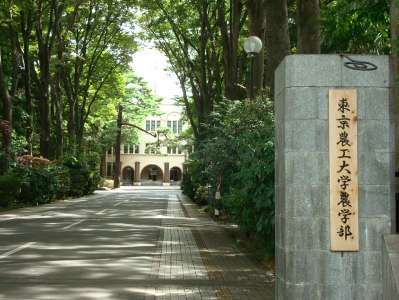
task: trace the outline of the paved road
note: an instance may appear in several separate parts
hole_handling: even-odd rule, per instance
[[[205,215],[191,202],[181,195],[180,191],[171,189],[149,190],[131,188],[100,192],[88,197],[59,202],[44,206],[17,210],[0,214],[0,299],[43,299],[60,300],[93,299],[109,300],[129,299],[274,299],[274,288],[273,277],[263,267],[256,264],[239,250],[220,227]]]

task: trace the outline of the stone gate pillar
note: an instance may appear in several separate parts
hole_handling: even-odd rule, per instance
[[[294,55],[286,57],[275,71],[276,165],[276,299],[292,300],[301,299],[349,299],[353,300],[374,299],[382,299],[382,236],[393,232],[395,223],[394,208],[394,128],[391,98],[392,86],[390,75],[389,58],[385,56],[349,56],[353,59],[370,62],[376,66],[377,70],[363,71],[350,69],[354,64],[345,65],[349,60],[338,55]],[[354,120],[357,124],[357,169],[350,174],[358,179],[358,210],[348,217],[357,217],[359,249],[354,251],[333,251],[331,238],[335,233],[330,224],[331,219],[337,218],[344,226],[346,221],[341,212],[339,216],[330,211],[330,151],[329,142],[335,146],[334,136],[329,137],[329,100],[330,90],[356,90],[357,115]],[[349,229],[344,237],[351,238]],[[337,237],[341,234],[338,226],[336,230]],[[336,205],[339,201],[332,199],[332,204]]]

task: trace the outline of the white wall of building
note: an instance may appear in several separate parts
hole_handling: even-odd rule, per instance
[[[147,116],[141,125],[142,128],[151,132],[156,133],[158,128],[164,128],[170,126],[172,130],[172,134],[169,133],[166,137],[162,134],[158,137],[154,137],[147,133],[139,131],[139,145],[129,145],[130,147],[121,146],[121,180],[122,184],[133,184],[138,185],[143,184],[149,181],[163,182],[164,185],[168,185],[172,182],[181,180],[186,156],[180,147],[160,147],[160,153],[148,153],[147,144],[156,143],[165,139],[171,139],[182,130],[186,129],[186,125],[181,123],[181,108],[175,105],[168,103],[161,103],[159,109],[163,115],[155,116]],[[113,171],[115,159],[114,151],[108,151],[106,157],[106,173],[108,178],[113,178]],[[150,173],[157,174],[153,176],[149,176]],[[154,168],[152,172],[149,169]],[[173,134],[175,130],[176,134]]]

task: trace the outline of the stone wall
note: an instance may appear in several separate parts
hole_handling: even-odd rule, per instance
[[[394,129],[391,97],[392,89],[388,56],[351,56],[351,58],[370,62],[378,66],[378,70],[370,71],[352,70],[344,66],[346,59],[337,55],[293,55],[286,57],[275,72],[276,156],[276,298],[285,300],[294,299],[350,299],[354,300],[375,299],[382,299],[382,235],[392,233],[395,224],[393,179],[394,181]],[[357,89],[358,122],[359,210],[360,252],[330,252],[329,203],[328,94],[330,89],[346,89],[353,88]]]

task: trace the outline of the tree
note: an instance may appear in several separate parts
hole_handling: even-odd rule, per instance
[[[142,20],[158,48],[167,55],[180,82],[185,98],[186,107],[196,137],[202,139],[206,135],[204,126],[208,121],[209,114],[213,109],[214,102],[222,98],[222,85],[220,57],[220,46],[218,42],[218,29],[215,25],[217,14],[216,5],[212,1],[206,0],[194,1],[189,4],[185,1],[168,1],[152,0],[141,4],[145,12]],[[194,101],[194,114],[190,106],[188,96]]]
[[[23,76],[25,95],[25,109],[27,116],[25,124],[26,129],[25,133],[27,144],[27,155],[33,155],[33,131],[34,133],[33,111],[32,81],[31,71],[33,66],[30,53],[31,51],[31,37],[33,26],[33,22],[32,11],[31,9],[21,10],[21,17],[20,24],[22,40],[23,65],[22,78]]]
[[[239,38],[247,13],[241,0],[230,0],[228,7],[225,0],[217,0],[218,22],[220,29],[223,50],[224,84],[224,94],[227,99],[238,99],[243,98],[240,88],[241,70],[239,67]]]
[[[0,128],[2,136],[2,150],[4,157],[1,157],[0,162],[0,174],[6,174],[9,169],[9,163],[11,159],[11,140],[13,123],[12,116],[14,99],[17,91],[18,77],[18,69],[19,65],[18,61],[17,38],[14,28],[14,17],[13,12],[14,6],[12,0],[6,2],[3,6],[0,6],[1,10],[1,14],[5,17],[6,23],[4,25],[0,23],[0,32],[2,35],[7,37],[10,44],[10,54],[11,65],[9,66],[10,70],[10,78],[7,78],[5,72],[6,67],[3,61],[3,53],[0,47],[0,98],[2,105],[2,119],[0,124]]]
[[[272,96],[274,92],[274,71],[284,58],[286,56],[290,54],[290,40],[288,22],[287,0],[266,0],[265,4],[266,8],[266,44],[267,48],[266,65],[265,87],[270,87],[270,95]]]
[[[132,38],[132,29],[128,25],[132,18],[129,1],[119,0],[115,2],[91,0],[87,2],[81,1],[75,4],[68,17],[69,22],[66,27],[67,31],[63,42],[69,59],[63,62],[63,79],[64,87],[68,100],[68,132],[70,147],[74,148],[75,142],[80,148],[83,141],[84,126],[87,122],[93,106],[95,102],[101,99],[101,91],[110,90],[116,91],[111,88],[114,82],[115,73],[122,72],[123,68],[127,65],[136,46]],[[113,97],[117,98],[120,96],[117,92]]]
[[[391,54],[391,43],[389,33],[390,29],[389,24],[389,10],[388,1],[384,0],[369,1],[365,0],[356,0],[352,1],[323,1],[321,14],[322,42],[322,53],[348,53],[387,54]]]
[[[298,53],[303,54],[319,54],[321,50],[321,38],[320,15],[320,5],[319,0],[296,0],[297,8],[297,45]]]
[[[248,0],[247,3],[248,7],[249,23],[249,35],[259,37],[263,44],[265,44],[266,28],[266,0]],[[262,49],[262,51],[254,56],[254,62],[253,66],[254,70],[250,70],[254,75],[252,79],[253,88],[255,96],[258,96],[262,90],[264,86],[264,63],[265,45]]]
[[[222,203],[217,203],[218,206],[222,205],[235,222],[239,225],[240,229],[253,233],[267,248],[270,256],[273,252],[274,210],[274,131],[273,105],[271,101],[259,97],[249,101],[223,101],[218,103],[211,115],[212,121],[208,129],[208,139],[196,144],[195,151],[190,157],[188,165],[190,172],[190,177],[194,182],[194,186],[202,187],[211,184],[213,193],[217,189],[217,185],[221,183],[220,188],[222,196]]]
[[[45,157],[50,158],[51,156],[51,143],[50,102],[50,98],[49,91],[52,78],[51,69],[51,62],[56,36],[56,29],[60,20],[63,8],[63,4],[59,4],[57,0],[53,0],[49,2],[45,0],[39,0],[34,3],[34,17],[36,21],[34,25],[37,45],[37,50],[35,63],[38,65],[38,68],[32,68],[36,89],[35,93],[39,101],[39,105],[40,141],[40,154]]]

